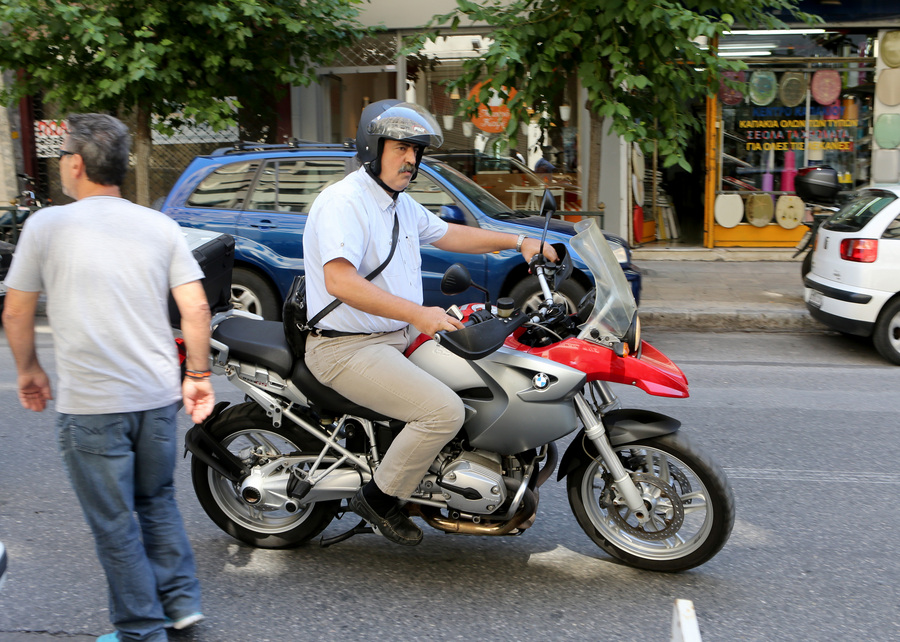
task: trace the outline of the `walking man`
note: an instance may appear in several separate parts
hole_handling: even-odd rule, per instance
[[[123,200],[120,189],[128,167],[130,139],[124,123],[104,114],[75,114],[68,117],[68,134],[59,153],[62,190],[76,202],[38,211],[25,224],[6,282],[9,288],[2,320],[18,371],[18,396],[25,409],[41,412],[53,397],[50,382],[38,359],[35,346],[35,313],[41,291],[46,295],[48,318],[53,336],[58,379],[56,403],[59,448],[95,543],[109,586],[110,619],[117,630],[97,640],[137,640],[155,642],[167,640],[166,627],[185,628],[203,619],[193,554],[175,501],[173,476],[176,457],[176,414],[180,400],[195,423],[207,418],[215,401],[208,370],[209,308],[200,279],[204,276],[176,223],[161,213]],[[188,353],[187,376],[181,384],[175,344],[168,319],[167,298],[170,291],[182,316],[181,327]]]

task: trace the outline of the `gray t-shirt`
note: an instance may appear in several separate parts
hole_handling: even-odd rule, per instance
[[[46,292],[48,317],[54,340],[58,379],[55,395],[57,411],[70,414],[101,414],[147,410],[168,405],[181,398],[179,366],[167,309],[169,289],[204,277],[177,223],[163,214],[116,197],[89,197],[68,205],[43,209],[32,215],[25,224],[5,283],[11,288],[27,292]]]

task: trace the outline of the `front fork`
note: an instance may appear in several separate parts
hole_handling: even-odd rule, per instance
[[[649,518],[642,495],[629,474],[612,448],[606,429],[603,424],[602,417],[595,412],[580,392],[575,398],[577,412],[585,428],[585,435],[596,447],[602,460],[612,475],[615,487],[629,509],[636,518],[642,522]]]

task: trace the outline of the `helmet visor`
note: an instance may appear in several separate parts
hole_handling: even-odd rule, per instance
[[[443,144],[442,130],[433,116],[421,106],[410,103],[399,103],[389,108],[369,123],[367,133],[371,136],[409,142],[424,146],[439,147]]]

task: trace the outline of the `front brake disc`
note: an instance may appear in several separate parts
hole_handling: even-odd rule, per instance
[[[655,476],[643,473],[632,473],[632,479],[640,491],[651,517],[645,523],[630,524],[626,518],[634,516],[625,504],[619,503],[610,507],[609,514],[613,522],[624,532],[636,538],[648,540],[664,540],[674,536],[684,523],[684,513],[683,504],[676,490]],[[659,527],[661,521],[664,526],[655,530],[647,530],[652,527]]]

